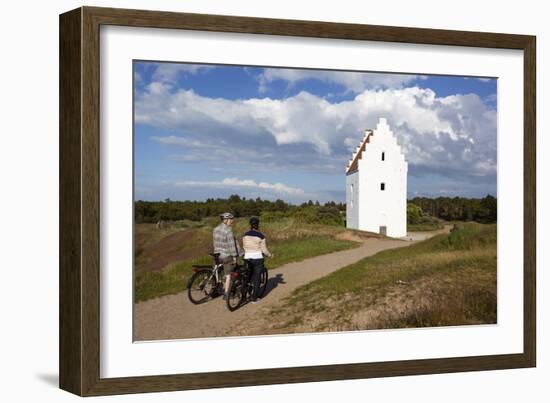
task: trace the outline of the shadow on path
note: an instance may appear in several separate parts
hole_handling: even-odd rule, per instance
[[[286,284],[282,273],[277,273],[276,276],[268,278],[268,283],[267,281],[266,289],[262,298],[264,298],[273,290],[280,284]]]

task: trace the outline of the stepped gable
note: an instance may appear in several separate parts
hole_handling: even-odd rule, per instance
[[[373,129],[367,129],[363,138],[360,145],[356,149],[356,150],[353,154],[352,158],[349,162],[346,168],[346,174],[352,173],[358,170],[358,162],[361,158],[362,154],[365,150],[366,146],[370,141],[370,139],[374,134]]]

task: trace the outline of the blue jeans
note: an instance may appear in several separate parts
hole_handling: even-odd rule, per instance
[[[260,291],[260,287],[261,275],[264,269],[264,259],[262,258],[260,259],[248,259],[249,264],[252,271],[252,283],[254,287],[253,291],[252,300],[254,301],[258,299]]]

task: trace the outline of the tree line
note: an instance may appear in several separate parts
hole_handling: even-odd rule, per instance
[[[160,220],[168,221],[187,220],[199,221],[209,217],[215,217],[224,212],[230,212],[236,217],[262,216],[268,219],[291,216],[306,222],[315,222],[329,224],[343,224],[345,215],[345,203],[337,203],[332,201],[322,204],[317,201],[310,200],[299,205],[292,204],[279,199],[272,201],[259,198],[255,199],[242,197],[236,194],[226,198],[210,198],[205,201],[173,201],[169,199],[162,201],[135,201],[134,215],[136,223],[154,223]]]
[[[210,217],[215,217],[224,212],[230,212],[237,217],[262,216],[265,220],[283,217],[292,217],[303,222],[336,225],[345,225],[346,204],[332,201],[321,204],[317,201],[310,201],[297,205],[292,204],[279,199],[274,201],[257,198],[246,198],[235,194],[227,198],[210,198],[204,201],[173,201],[169,199],[162,201],[144,201],[140,200],[135,202],[134,214],[136,223],[155,223],[161,220],[168,221],[188,220],[197,221]],[[488,195],[484,198],[442,197],[434,198],[416,197],[408,201],[408,213],[414,221],[416,216],[430,216],[449,221],[476,221],[484,223],[492,223],[497,221],[497,201],[495,197]],[[419,207],[414,209],[411,205]]]
[[[412,204],[419,207],[424,215],[427,215],[448,221],[474,221],[482,223],[495,223],[497,220],[497,199],[490,195],[488,195],[483,198],[445,197],[430,198],[424,197],[416,197],[408,201],[409,205]]]

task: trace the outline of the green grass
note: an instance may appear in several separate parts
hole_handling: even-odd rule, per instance
[[[167,269],[162,271],[142,271],[135,273],[134,296],[135,302],[143,301],[165,295],[174,294],[182,291],[186,288],[187,282],[193,272],[192,265],[205,265],[211,263],[211,258],[208,256],[205,257],[186,261],[182,261],[174,264]]]
[[[171,226],[158,231],[155,226],[147,224],[139,225],[137,231],[141,237],[141,245],[136,254],[135,281],[135,301],[137,302],[183,291],[186,287],[188,280],[193,272],[192,265],[206,265],[211,264],[211,257],[207,254],[211,251],[212,237],[212,230],[217,221],[210,220],[203,225],[198,224],[188,225]],[[334,236],[344,231],[345,228],[315,224],[298,224],[294,220],[288,218],[264,224],[261,229],[267,236],[269,249],[276,256],[272,259],[266,259],[266,265],[269,269],[315,256],[351,248],[357,246],[356,242],[336,239]],[[175,258],[161,270],[153,270],[147,269],[163,251],[155,246],[160,244],[163,238],[181,230],[190,232],[191,236],[189,240],[171,251]],[[248,227],[246,219],[237,219],[234,225],[234,234],[243,234]],[[189,256],[189,258],[177,259],[182,256]]]
[[[335,239],[328,236],[311,236],[311,237],[300,239],[292,239],[279,242],[269,249],[276,256],[272,259],[266,259],[266,266],[270,269],[292,262],[297,262],[310,257],[343,250],[360,245],[355,242]]]
[[[443,223],[438,221],[431,221],[433,222],[429,222],[414,224],[407,224],[407,231],[432,231],[440,229],[444,228],[443,227]]]
[[[496,323],[496,225],[485,225],[473,223],[458,224],[449,235],[440,235],[411,246],[381,252],[299,288],[286,300],[282,316],[286,319],[279,325],[283,330],[291,322],[308,322],[308,318],[317,317],[321,305],[324,310],[323,315],[327,320],[318,324],[316,330],[322,330],[331,327],[357,329],[356,312],[374,310],[378,313],[377,320],[370,319],[369,328],[381,328],[431,326],[476,323]],[[396,313],[392,306],[398,302],[408,308]]]

